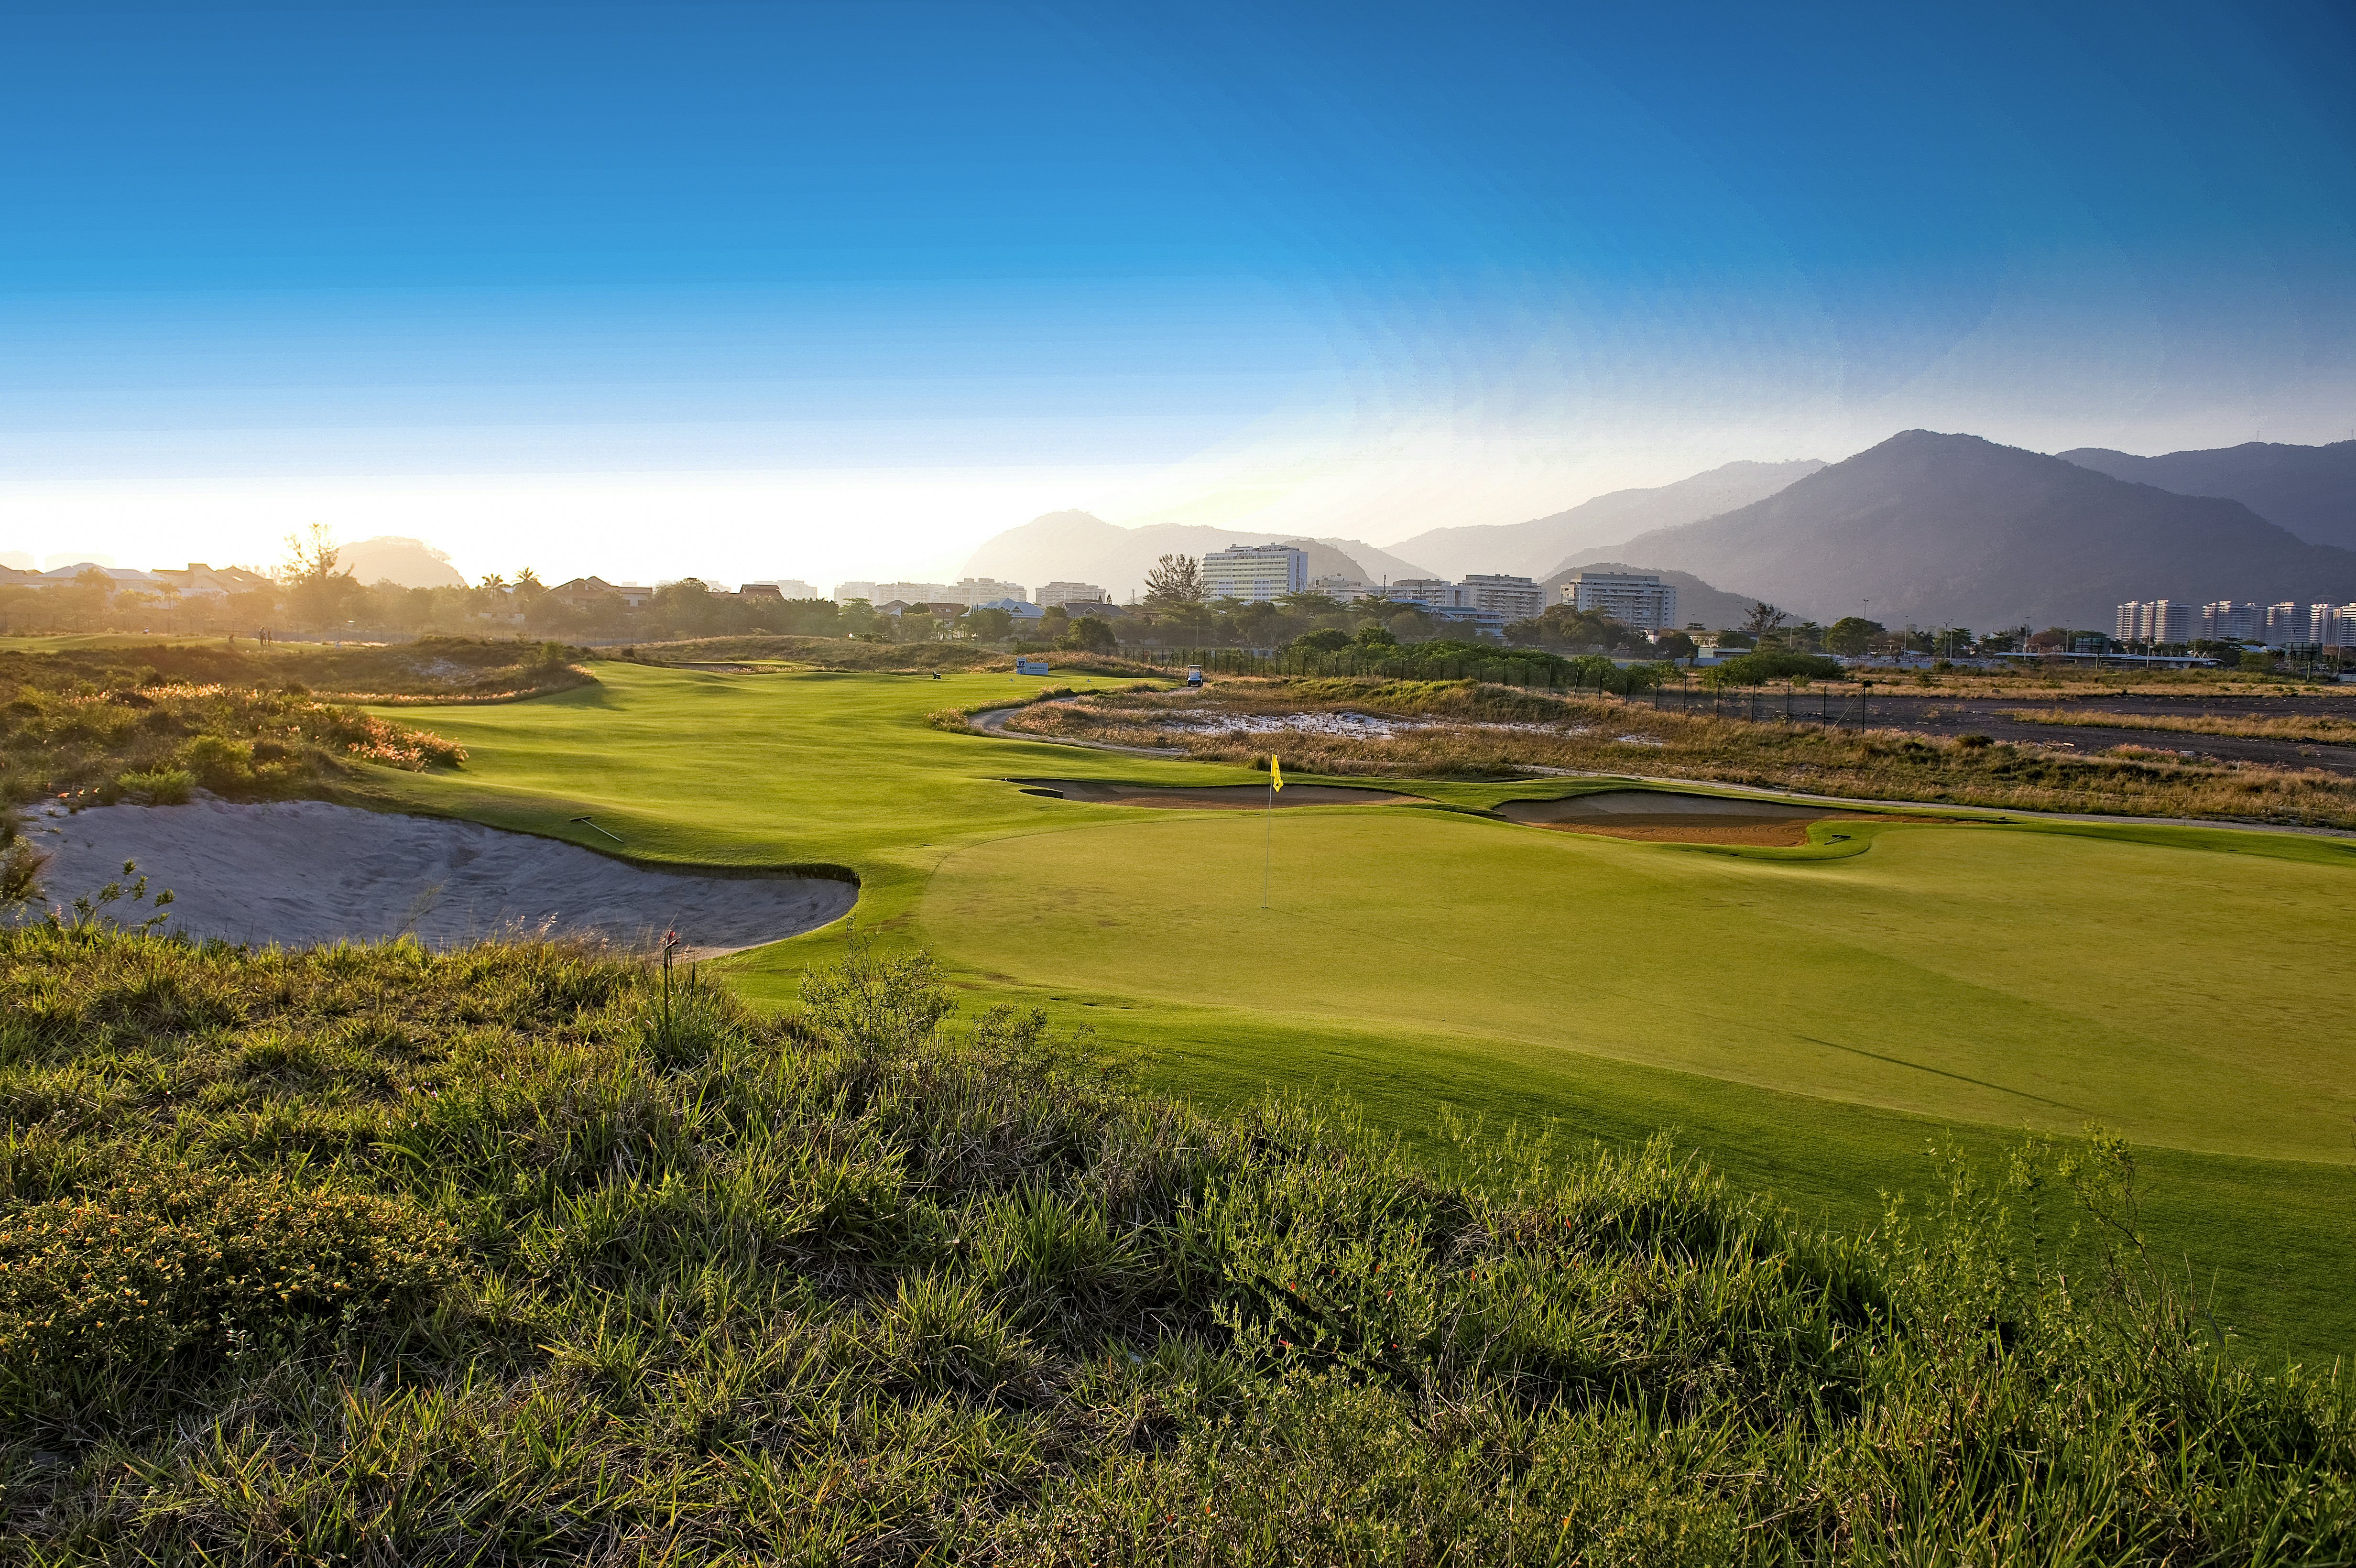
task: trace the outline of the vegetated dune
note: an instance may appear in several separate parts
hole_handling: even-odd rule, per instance
[[[263,954],[40,929],[0,933],[0,1013],[34,1045],[11,1064],[11,1104],[37,1123],[0,1206],[0,1477],[19,1555],[53,1560],[204,1561],[506,1562],[1151,1563],[2007,1561],[2058,1541],[2098,1562],[2343,1562],[2356,1552],[2356,1434],[2329,1378],[2248,1363],[2219,1340],[2171,1266],[2109,1238],[2132,1213],[2133,1166],[2113,1144],[2026,1150],[2016,1170],[2084,1200],[2098,1224],[2068,1252],[2000,1214],[1998,1177],[1951,1163],[1937,1198],[1863,1237],[1815,1230],[1667,1147],[1569,1149],[1446,1121],[1464,1176],[1441,1177],[1336,1115],[1297,1102],[1225,1117],[1137,1094],[1036,1013],[995,1008],[958,1025],[939,972],[920,954],[814,973],[793,1018],[760,1018],[709,987],[661,993],[645,970],[540,945]]]
[[[824,670],[914,674],[1012,670],[1016,656],[1007,650],[967,643],[873,643],[851,639],[786,635],[745,635],[637,645],[621,651],[624,656],[644,663],[684,666],[738,663],[773,663]],[[1165,675],[1170,672],[1115,656],[1054,651],[1021,656],[1047,662],[1054,673]]]
[[[1846,798],[1935,803],[2037,811],[2238,820],[2356,830],[2356,779],[2319,770],[2234,763],[2136,750],[2085,754],[2056,747],[2009,743],[1970,733],[1949,738],[1804,721],[1750,720],[1599,696],[1573,697],[1473,682],[1282,677],[1221,680],[1200,691],[1108,691],[1033,705],[1006,719],[999,732],[1147,749],[1176,749],[1197,760],[1248,763],[1280,744],[1286,765],[1305,774],[1439,778],[1509,776],[1517,772],[1633,774],[1769,787]],[[1359,722],[1279,724],[1285,715],[1358,716]],[[1250,720],[1232,725],[1208,721],[1221,715]]]
[[[318,801],[241,805],[215,801],[161,807],[118,805],[34,818],[29,842],[52,857],[46,876],[52,899],[66,901],[104,884],[134,860],[155,890],[174,892],[166,929],[198,938],[298,946],[411,935],[435,946],[520,932],[547,935],[587,935],[639,947],[669,929],[697,952],[728,951],[795,935],[839,919],[851,909],[859,890],[848,878],[660,868],[626,862],[574,845],[466,822],[373,812]]]

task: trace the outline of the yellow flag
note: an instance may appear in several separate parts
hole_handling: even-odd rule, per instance
[[[1285,785],[1282,778],[1280,760],[1272,753],[1270,761],[1271,787],[1280,792]]]

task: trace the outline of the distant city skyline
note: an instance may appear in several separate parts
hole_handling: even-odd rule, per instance
[[[949,580],[982,539],[1052,510],[1393,542],[1435,526],[1514,522],[1738,460],[1841,459],[1907,427],[1968,432],[2047,453],[2092,444],[2138,453],[2356,435],[2356,18],[2335,5],[1979,7],[1944,17],[1875,6],[1578,13],[1546,7],[1218,7],[1143,16],[1071,6],[830,11],[801,6],[212,6],[179,13],[96,3],[12,16],[8,246],[0,251],[0,550],[266,564],[295,528],[423,538],[482,572]]]

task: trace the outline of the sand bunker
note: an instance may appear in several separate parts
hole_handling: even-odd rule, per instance
[[[819,877],[660,870],[631,865],[571,844],[466,823],[384,814],[316,802],[252,805],[206,802],[166,808],[118,805],[37,819],[33,840],[54,857],[44,880],[53,902],[97,889],[134,859],[152,886],[176,894],[164,932],[254,944],[304,945],[412,933],[429,945],[448,945],[516,931],[597,935],[635,945],[673,928],[699,956],[782,939],[840,919],[857,899],[856,884]]]
[[[1826,819],[1867,819],[1864,815],[1828,807],[1762,799],[1687,795],[1665,791],[1619,788],[1554,799],[1509,801],[1496,807],[1498,815],[1522,824],[1633,839],[1687,842],[1794,846],[1805,843],[1807,824]]]
[[[1033,778],[1012,781],[1024,786],[1024,793],[1092,803],[1181,809],[1266,809],[1271,794],[1266,784],[1158,787],[1095,781]],[[1419,797],[1373,789],[1341,786],[1290,784],[1274,795],[1277,807],[1389,804],[1416,801]]]

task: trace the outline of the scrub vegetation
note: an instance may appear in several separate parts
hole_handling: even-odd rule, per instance
[[[616,651],[626,659],[653,665],[744,664],[788,668],[925,675],[933,672],[1002,672],[1010,669],[1013,656],[1004,648],[967,642],[894,642],[815,636],[752,635],[712,637],[637,645]],[[1153,673],[1149,667],[1123,658],[1100,654],[1051,651],[1033,656],[1048,660],[1057,673],[1134,674]]]
[[[234,800],[336,794],[355,784],[354,763],[370,763],[410,771],[457,765],[464,748],[427,730],[359,708],[510,699],[592,683],[562,645],[436,639],[397,647],[237,649],[226,645],[81,646],[48,651],[0,650],[0,801],[21,804],[49,797],[78,806],[121,801],[177,805],[200,787]]]
[[[2296,714],[2276,717],[2207,714],[2158,715],[2106,711],[2097,709],[2050,708],[2003,710],[2004,717],[2033,723],[2065,726],[2133,729],[2306,741],[2340,745],[2356,745],[2356,720],[2329,714]]]
[[[1445,1180],[1333,1114],[1282,1101],[1223,1116],[1123,1090],[1087,1042],[990,1000],[960,1019],[927,955],[860,949],[806,976],[794,1010],[763,1019],[708,986],[663,997],[648,970],[543,944],[252,953],[82,927],[0,932],[0,1087],[10,1111],[0,1195],[0,1520],[26,1561],[1303,1563],[2083,1561],[2170,1563],[2337,1561],[2356,1551],[2356,1424],[2332,1381],[2229,1356],[2139,1236],[2134,1156],[2112,1140],[2026,1147],[2000,1172],[1949,1161],[1934,1201],[1850,1235],[1804,1226],[1663,1145],[1576,1148],[1459,1126],[1460,1174]]]
[[[1037,706],[1008,721],[1009,731],[1148,748],[1180,748],[1195,759],[1250,764],[1275,748],[1303,772],[1403,777],[1498,777],[1530,772],[1632,773],[1773,787],[1838,796],[2071,813],[2194,817],[2356,828],[2356,781],[2323,771],[2216,762],[2129,746],[2093,754],[1963,736],[1944,740],[1898,731],[1727,718],[1596,696],[1564,696],[1472,682],[1229,678],[1192,693],[1105,692]],[[1396,726],[1255,726],[1283,715],[1355,715],[1407,720]]]

